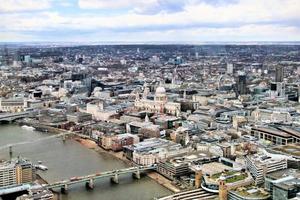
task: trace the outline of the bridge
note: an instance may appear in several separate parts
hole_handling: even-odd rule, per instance
[[[150,165],[152,166],[139,166],[122,169],[115,170],[98,173],[85,176],[75,177],[53,183],[46,184],[42,185],[35,185],[27,184],[15,185],[3,187],[0,188],[0,197],[4,195],[10,194],[12,193],[24,191],[32,189],[42,189],[44,188],[53,190],[54,189],[61,189],[62,194],[63,193],[67,193],[69,186],[77,184],[85,183],[85,187],[88,189],[93,189],[94,187],[94,181],[98,179],[110,177],[111,182],[117,184],[119,183],[119,176],[121,175],[128,174],[132,173],[133,178],[139,179],[141,178],[140,174],[143,172],[150,170],[156,170],[156,166],[154,165]]]
[[[28,117],[29,116],[31,112],[25,111],[27,112],[8,113],[2,114],[0,116],[0,122],[12,122],[12,121],[26,117]]]
[[[140,166],[127,168],[123,169],[115,170],[99,173],[89,175],[85,176],[75,177],[64,180],[57,182],[48,184],[43,186],[44,188],[51,189],[55,189],[60,188],[62,193],[66,193],[69,187],[69,186],[77,184],[84,183],[87,189],[93,189],[94,187],[94,181],[98,179],[107,178],[105,177],[110,177],[111,182],[117,184],[119,183],[119,176],[121,175],[128,174],[132,174],[133,178],[140,179],[140,174],[143,172],[150,170],[156,170],[156,166],[154,165],[150,165],[152,166]]]

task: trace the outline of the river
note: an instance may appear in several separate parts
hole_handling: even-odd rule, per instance
[[[107,154],[100,154],[83,146],[75,140],[66,140],[66,142],[52,134],[35,131],[27,130],[13,124],[5,125],[0,125],[0,159],[8,159],[9,155],[7,145],[13,144],[13,153],[14,157],[19,155],[29,159],[33,162],[42,161],[50,170],[43,172],[38,171],[42,177],[49,182],[53,182],[72,177],[91,174],[97,172],[106,171],[115,169],[126,168],[125,163]],[[64,195],[60,194],[60,199],[65,200],[149,200],[161,196],[171,194],[171,192],[148,177],[144,177],[139,180],[135,180],[129,175],[120,176],[119,184],[113,185],[110,183],[109,178],[96,181],[94,190],[86,191],[84,184],[78,185],[70,186],[68,194]]]

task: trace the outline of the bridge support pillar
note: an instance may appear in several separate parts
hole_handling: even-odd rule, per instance
[[[86,185],[86,189],[90,190],[94,189],[94,180],[92,179],[90,179],[88,183],[87,181],[85,187]]]
[[[112,178],[111,176],[111,182],[116,184],[120,183],[119,182],[118,174],[116,172],[115,174]]]
[[[140,170],[138,169],[135,173],[134,171],[132,175],[134,177],[132,178],[139,179],[141,178]]]
[[[68,190],[68,185],[66,184],[62,187],[61,188],[61,193],[66,194],[67,194]]]

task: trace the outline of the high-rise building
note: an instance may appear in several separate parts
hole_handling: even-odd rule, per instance
[[[25,55],[24,58],[24,62],[29,63],[32,61],[30,55]]]
[[[300,76],[300,66],[298,66],[297,69],[297,75]]]
[[[30,183],[34,181],[36,177],[35,168],[31,163],[25,160],[18,160],[16,164],[16,174],[17,184],[28,183]]]
[[[239,95],[243,95],[247,93],[246,82],[246,74],[243,72],[239,72],[237,84],[237,91]]]
[[[4,163],[0,165],[0,188],[6,186],[11,185],[15,185],[16,183],[16,171],[15,164],[11,163]]]
[[[227,63],[227,74],[233,74],[233,64],[231,63]]]
[[[9,63],[10,59],[9,60],[9,55],[8,51],[7,46],[4,46],[3,51],[2,60],[2,64],[7,65],[11,64]]]
[[[0,188],[3,187],[11,185],[26,183],[30,183],[34,181],[36,178],[36,172],[35,168],[32,164],[32,163],[27,160],[18,158],[10,161],[1,163],[0,166]]]
[[[284,73],[284,69],[283,66],[279,65],[280,66],[276,66],[275,82],[283,82]]]

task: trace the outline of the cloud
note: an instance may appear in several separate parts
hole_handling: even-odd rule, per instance
[[[64,0],[69,9],[67,13],[62,10],[53,8],[32,13],[28,12],[10,12],[0,13],[0,31],[30,34],[39,38],[54,39],[56,38],[68,40],[72,38],[79,39],[81,33],[83,38],[94,39],[102,38],[108,40],[115,38],[126,40],[132,38],[132,39],[159,40],[198,40],[252,40],[281,40],[300,40],[299,28],[300,14],[298,10],[300,4],[300,0],[196,0],[150,0],[146,1],[136,0],[78,0],[77,2],[79,7],[75,6],[73,1]],[[47,2],[53,6],[57,5],[61,1],[57,0],[41,0],[38,2]],[[26,0],[25,2],[34,2],[34,0]]]
[[[88,30],[103,28],[104,29],[127,30],[144,30],[155,29],[159,30],[164,29],[178,29],[208,27],[233,27],[251,24],[284,24],[288,22],[300,20],[300,15],[298,11],[298,7],[295,0],[286,0],[282,1],[276,0],[267,0],[263,1],[259,0],[243,0],[236,4],[228,4],[215,6],[204,2],[196,4],[191,4],[185,5],[182,11],[170,13],[166,12],[162,12],[153,14],[143,14],[132,12],[123,13],[111,16],[92,13],[77,13],[66,15],[60,12],[40,12],[33,15],[29,13],[25,14],[21,13],[11,14],[5,14],[1,15],[2,21],[0,24],[6,29],[21,30],[28,29],[32,30],[36,29],[39,30],[45,28],[64,28]],[[112,4],[111,1],[107,1],[107,4]],[[124,3],[129,1],[121,1]],[[87,2],[92,0],[85,0]]]
[[[127,9],[133,12],[141,14],[153,14],[161,12],[177,12],[181,11],[184,7],[190,0],[185,1],[179,0],[149,0],[145,1],[139,0],[116,0],[112,1],[106,0],[79,0],[78,2],[78,6],[82,9]]]
[[[27,11],[31,11],[42,10],[47,9],[51,7],[51,0],[0,0],[0,13],[7,12],[14,12]]]
[[[130,7],[139,2],[138,0],[112,0],[114,1],[106,0],[79,0],[78,2],[78,6],[83,9],[117,9],[126,7]]]

